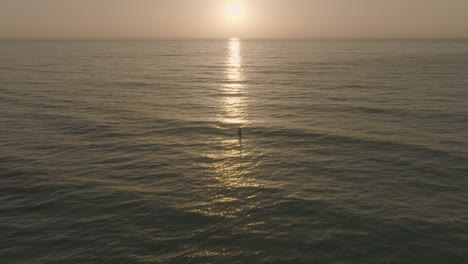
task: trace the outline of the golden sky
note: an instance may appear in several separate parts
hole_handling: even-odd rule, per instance
[[[226,38],[230,37],[253,38],[468,38],[468,0],[463,0],[0,0],[0,38],[173,38]]]

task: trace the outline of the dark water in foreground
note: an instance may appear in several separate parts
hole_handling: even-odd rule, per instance
[[[468,263],[468,41],[249,41],[231,40],[227,41],[0,41],[0,263],[302,263]],[[240,143],[237,132],[240,125],[244,134]]]

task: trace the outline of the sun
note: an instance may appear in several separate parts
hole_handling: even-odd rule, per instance
[[[231,0],[227,2],[225,9],[225,16],[228,21],[232,23],[237,23],[242,22],[242,21],[244,17],[244,8],[242,4],[239,0]]]

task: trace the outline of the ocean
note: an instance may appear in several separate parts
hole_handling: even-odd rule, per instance
[[[318,263],[337,264],[416,263],[467,264],[468,257],[468,40],[252,40],[231,39],[227,40],[0,40],[0,262],[5,264],[74,263]]]

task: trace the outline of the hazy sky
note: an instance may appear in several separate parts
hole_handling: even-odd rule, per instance
[[[232,37],[255,38],[413,38],[468,38],[468,0],[237,0],[241,5],[240,11],[236,9],[227,15],[225,10],[228,3],[236,0],[0,0],[0,38],[15,38],[19,37],[42,38],[96,37],[115,38],[221,38]]]

